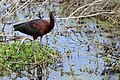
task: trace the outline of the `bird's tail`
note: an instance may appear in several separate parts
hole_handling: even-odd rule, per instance
[[[15,32],[16,31],[17,31],[19,27],[18,23],[17,25],[14,25],[13,27]]]
[[[14,30],[14,31],[18,31],[22,30],[26,27],[26,23],[19,23],[21,24],[17,24],[13,26]]]

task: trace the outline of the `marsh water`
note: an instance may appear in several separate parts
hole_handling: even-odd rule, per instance
[[[118,36],[114,36],[113,34],[113,38],[110,38],[106,37],[106,34],[108,34],[112,35],[111,32],[107,32],[107,31],[96,24],[97,23],[89,20],[82,25],[78,24],[76,20],[72,19],[69,19],[66,23],[66,20],[58,19],[60,17],[59,14],[56,14],[56,22],[54,29],[49,33],[43,37],[42,42],[44,46],[46,45],[51,47],[58,51],[62,56],[59,63],[51,66],[48,66],[47,69],[47,73],[46,74],[42,76],[42,80],[118,80],[119,78],[119,73],[106,74],[102,75],[102,74],[106,68],[105,63],[101,57],[100,53],[101,54],[104,54],[105,52],[103,45],[112,45],[112,43],[117,43],[113,46],[115,47],[119,49],[120,49],[120,39]],[[30,80],[30,79],[27,74],[29,74],[24,72],[24,74],[20,77],[15,75],[14,73],[10,75],[6,74],[7,75],[2,75],[0,76],[0,80],[11,80],[14,78],[17,80]],[[13,30],[13,24],[16,24],[20,22],[16,22],[16,23],[6,25],[5,28],[5,33],[8,34],[14,35]],[[21,20],[20,23],[25,21],[21,21],[26,19],[22,13],[18,13],[19,17],[17,17]],[[18,35],[27,36],[32,39],[32,37],[19,32],[15,32],[17,36]],[[44,18],[48,18],[48,13],[46,12],[44,12]],[[0,29],[1,31],[3,25],[1,22],[0,25]],[[34,80],[36,79],[38,78],[34,78]],[[0,73],[2,72],[1,70]]]

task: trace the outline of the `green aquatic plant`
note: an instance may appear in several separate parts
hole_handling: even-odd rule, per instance
[[[1,44],[0,45],[0,64],[4,65],[5,67],[10,69],[11,70],[15,71],[24,70],[24,68],[22,67],[33,65],[35,65],[33,52],[32,51],[31,43],[23,43],[18,53],[17,51],[19,43],[20,42],[14,42],[16,43]],[[48,64],[46,65],[52,64],[56,62],[56,60],[59,55],[57,51],[52,48],[51,48],[48,46],[43,46],[43,49],[46,51],[42,51],[40,48],[39,42],[36,42],[35,46],[36,52],[36,56],[37,64],[44,64],[42,63]],[[50,54],[54,56],[54,58],[57,58],[55,59],[53,59],[53,57],[50,56]]]

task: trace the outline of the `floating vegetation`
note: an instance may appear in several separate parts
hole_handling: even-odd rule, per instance
[[[27,67],[30,66],[28,67],[32,66],[30,65],[35,66],[34,57],[32,50],[31,43],[24,43],[21,47],[18,53],[16,52],[19,44],[19,42],[13,42],[15,43],[1,44],[0,45],[0,64],[7,69],[11,69],[9,70],[16,72],[16,71],[20,71],[26,69],[26,65]],[[50,64],[54,64],[53,63],[55,64],[57,61],[56,60],[59,55],[58,52],[51,48],[47,46],[43,46],[43,49],[47,51],[45,52],[40,49],[40,47],[39,42],[36,42],[35,44],[36,56],[37,64],[46,64],[46,66]],[[54,56],[54,60],[53,57],[50,56],[50,54],[53,55]],[[48,52],[49,54],[47,54]]]
[[[102,54],[102,60],[104,61],[104,65],[105,67],[102,73],[102,75],[106,74],[119,73],[120,73],[120,53],[118,48],[114,48],[109,46],[110,47],[107,46],[105,53]]]
[[[120,30],[119,25],[113,24],[115,23],[110,23],[106,21],[97,20],[99,24],[103,24],[100,26],[110,31],[112,31],[113,34],[120,36]]]

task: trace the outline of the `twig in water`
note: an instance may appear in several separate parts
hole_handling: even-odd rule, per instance
[[[10,73],[11,74],[12,74],[12,70],[11,70],[4,65],[0,63],[0,65],[7,69]]]
[[[55,57],[44,49],[42,47],[41,49],[48,54],[53,58],[57,60],[57,58]]]
[[[26,39],[31,40],[30,38],[26,37],[24,37],[20,43],[17,50],[17,54],[19,51],[21,46]]]

